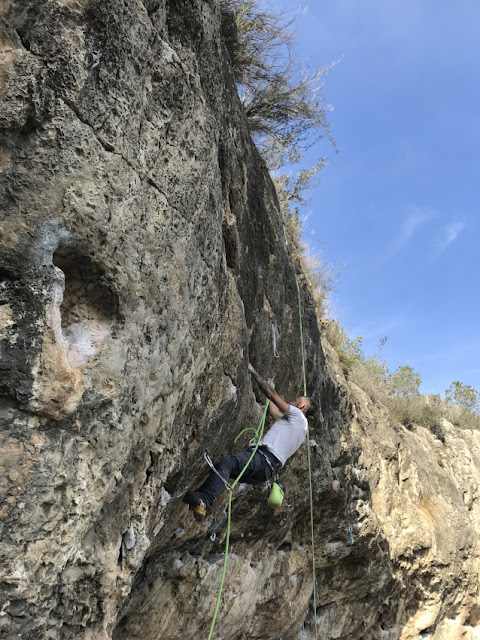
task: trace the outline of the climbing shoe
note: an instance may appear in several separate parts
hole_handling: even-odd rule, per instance
[[[197,521],[203,521],[206,516],[206,510],[207,506],[198,493],[188,489],[183,499],[183,502],[189,505],[190,510],[193,510],[193,515]]]

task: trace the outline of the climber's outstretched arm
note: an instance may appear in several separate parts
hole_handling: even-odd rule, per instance
[[[268,406],[268,412],[272,418],[276,421],[281,418],[284,414],[273,402],[270,402]]]
[[[256,380],[261,390],[270,401],[276,405],[282,414],[289,412],[290,405],[282,399],[266,381],[261,377],[249,362],[248,369],[249,371]],[[271,412],[271,414],[274,418],[278,419],[278,417]]]

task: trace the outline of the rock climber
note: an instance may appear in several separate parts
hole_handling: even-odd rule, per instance
[[[256,380],[261,390],[270,401],[268,410],[275,422],[261,441],[256,452],[242,477],[242,481],[249,484],[263,483],[277,474],[279,468],[283,466],[288,458],[294,454],[304,441],[307,431],[307,422],[306,415],[314,408],[311,399],[305,396],[301,396],[289,404],[279,396],[269,384],[257,372],[250,363],[247,369]],[[183,498],[183,502],[189,505],[196,520],[201,521],[206,517],[206,509],[211,506],[221,492],[229,478],[235,478],[239,475],[251,456],[253,446],[249,450],[224,457],[215,466],[216,472],[212,470],[206,480],[196,491],[188,490]]]

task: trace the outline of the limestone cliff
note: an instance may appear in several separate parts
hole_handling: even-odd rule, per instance
[[[256,425],[262,408],[246,372],[249,359],[290,399],[301,390],[301,355],[294,265],[288,250],[272,183],[248,132],[222,41],[219,0],[4,0],[0,8],[0,514],[1,518],[0,637],[11,639],[167,639],[207,637],[220,577],[225,531],[224,501],[218,501],[209,520],[197,525],[180,500],[186,488],[205,477],[204,449],[214,458],[233,449],[233,439],[242,428]],[[320,639],[479,638],[478,549],[475,533],[480,517],[476,491],[480,472],[480,440],[477,434],[443,425],[435,435],[421,428],[410,431],[390,421],[387,411],[345,381],[328,344],[322,344],[309,289],[301,276],[309,393],[321,402],[311,430]],[[283,471],[289,503],[278,515],[267,510],[267,487],[241,487],[234,499],[231,553],[222,607],[214,637],[228,640],[313,638],[313,621],[306,455],[305,444]],[[271,323],[275,322],[280,359],[273,358]]]

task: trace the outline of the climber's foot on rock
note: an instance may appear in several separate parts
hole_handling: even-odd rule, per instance
[[[183,502],[189,505],[190,510],[193,510],[193,515],[197,521],[203,521],[206,516],[206,504],[200,496],[199,494],[188,489],[183,499]]]

